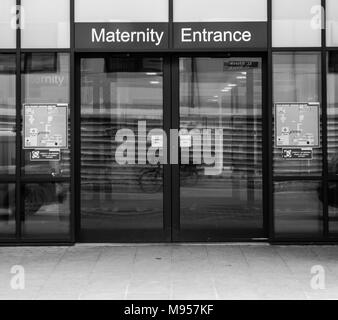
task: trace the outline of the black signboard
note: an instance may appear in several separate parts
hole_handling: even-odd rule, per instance
[[[183,49],[227,49],[249,48],[267,49],[267,22],[182,22],[173,24],[173,44],[169,44],[169,23],[113,23],[75,23],[75,45],[77,49],[99,49],[115,51],[126,50],[130,51],[141,50],[148,50]]]
[[[96,49],[123,50],[152,49],[150,50],[167,49],[168,47],[168,23],[75,23],[75,46],[79,49]]]
[[[300,148],[292,148],[288,149],[283,149],[282,151],[282,155],[283,159],[310,160],[313,158],[313,151],[312,149]]]
[[[185,22],[183,23],[174,23],[174,47],[181,49],[195,49],[203,48],[208,49],[217,48],[221,49],[238,48],[267,48],[267,26],[266,22],[192,22],[194,23]]]

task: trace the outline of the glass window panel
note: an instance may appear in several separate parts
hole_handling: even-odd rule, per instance
[[[15,8],[16,6],[16,0],[1,0],[0,3],[0,48],[15,48],[16,46],[16,32],[15,25],[13,29],[12,20],[14,16],[13,11],[15,14],[16,10]]]
[[[0,238],[10,238],[15,236],[16,225],[15,222],[15,184],[5,184],[1,183],[0,186]]]
[[[267,0],[174,0],[174,22],[190,22],[225,21],[267,21]]]
[[[303,238],[317,236],[322,236],[323,209],[321,187],[321,182],[311,181],[283,181],[274,183],[274,203],[275,225],[275,233],[277,237],[296,237]]]
[[[261,73],[262,63],[260,58],[198,58],[180,58],[180,129],[185,130],[190,140],[191,146],[187,148],[181,148],[180,183],[180,229],[188,237],[197,231],[206,238],[243,237],[243,238],[263,236],[262,179],[262,83]],[[232,63],[237,64],[241,62],[250,63],[255,67],[228,67]],[[216,130],[222,130],[223,138],[216,134]],[[209,137],[205,134],[204,130],[209,130]]]
[[[41,238],[48,239],[69,239],[70,233],[70,191],[69,184],[65,183],[34,183],[24,185],[22,192],[24,207],[24,218],[21,222],[22,228],[22,234],[24,238],[33,239]]]
[[[24,103],[69,103],[69,54],[65,53],[26,53],[22,55],[22,95]],[[30,161],[30,150],[24,150],[23,165],[24,174],[46,174],[54,176],[69,176],[70,172],[70,149],[61,149],[61,161],[42,161],[34,162]],[[69,141],[68,146],[70,146],[70,126],[67,134]]]
[[[93,6],[93,0],[75,0],[75,22],[168,22],[168,6],[169,8],[168,0],[96,0]]]
[[[329,52],[327,57],[328,61],[327,89],[327,120],[328,142],[328,164],[329,174],[334,175],[338,175],[338,51],[333,52]]]
[[[334,236],[338,236],[338,183],[336,182],[329,182],[328,185],[328,197],[329,225],[329,229],[330,235]]]
[[[320,53],[302,53],[304,52],[294,53],[287,52],[285,53],[277,53],[273,55],[273,87],[274,103],[283,102],[321,102],[321,78],[320,74],[321,70],[321,58]],[[303,175],[322,175],[322,148],[313,148],[313,160],[286,160],[282,158],[282,148],[274,148],[274,175],[282,176]],[[275,146],[275,137],[274,144]]]
[[[16,98],[15,79],[16,63],[15,54],[0,54],[0,175],[7,174],[15,174],[16,134]]]
[[[21,0],[21,4],[23,9],[24,19],[24,26],[22,30],[21,41],[22,48],[70,48],[70,0]],[[96,7],[91,2],[90,8]]]
[[[338,1],[336,0],[326,0],[326,35],[327,46],[333,46],[338,47]]]
[[[321,15],[320,11],[321,5],[321,0],[272,0],[272,45],[275,47],[317,47],[321,46],[321,23],[320,19]]]

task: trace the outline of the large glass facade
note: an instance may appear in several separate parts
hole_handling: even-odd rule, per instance
[[[124,235],[134,233],[141,240],[150,232],[162,235],[164,226],[174,229],[179,223],[180,231],[199,235],[209,241],[225,234],[258,237],[267,233],[270,219],[273,223],[271,239],[316,240],[338,239],[338,0],[325,0],[163,0],[20,0],[0,0],[0,241],[69,241],[76,230],[70,219],[81,220],[82,239],[88,239],[91,233],[103,238],[113,232],[122,239]],[[245,47],[235,53],[225,47],[222,53],[211,50],[202,55],[199,47],[185,53],[175,51],[174,41],[169,41],[170,50],[155,55],[151,51],[133,56],[133,48],[122,59],[111,53],[86,54],[76,51],[72,23],[121,23],[135,26],[139,23],[168,23],[168,40],[172,39],[173,23],[239,22],[248,27],[253,22],[267,22],[271,37],[268,50],[260,55]],[[190,165],[197,153],[189,152],[179,160],[188,161],[176,167],[156,164],[157,152],[149,163],[142,160],[162,134],[155,134],[156,138],[146,137],[147,153],[135,147],[135,162],[116,164],[115,158],[118,147],[115,134],[121,128],[135,132],[138,122],[147,121],[147,132],[172,125],[177,116],[177,127],[188,132],[179,139],[178,152],[190,141],[208,145],[196,150],[210,154],[212,162],[217,153],[208,139],[217,143],[215,134],[210,134],[200,141],[190,131],[223,128],[222,167],[217,175],[205,174],[213,165],[198,162]],[[68,106],[68,148],[52,150],[61,154],[59,159],[32,161],[32,149],[23,149],[24,104],[62,104]],[[286,159],[284,151],[276,142],[275,106],[279,103],[319,104],[318,131],[319,145],[305,149],[311,157]],[[270,73],[273,80],[273,98],[269,101],[267,80]],[[172,210],[170,206],[179,209],[168,218],[165,212]],[[272,50],[272,66],[268,65],[268,55]],[[137,132],[134,137],[136,143],[142,140]],[[273,190],[264,190],[266,184],[273,185]],[[82,209],[72,211],[80,202]],[[79,161],[72,164],[72,155]]]

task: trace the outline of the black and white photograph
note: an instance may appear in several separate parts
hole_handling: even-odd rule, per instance
[[[0,0],[0,302],[15,302],[107,301],[115,305],[119,319],[154,319],[189,318],[214,319],[225,310],[222,304],[233,302],[287,302],[338,299],[338,0]]]

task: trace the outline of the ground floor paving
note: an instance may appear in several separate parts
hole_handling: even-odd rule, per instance
[[[169,244],[167,245],[77,245],[73,247],[0,247],[0,299],[338,299],[338,246],[275,246],[256,244],[179,245]],[[19,288],[24,284],[24,289]]]

